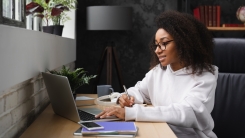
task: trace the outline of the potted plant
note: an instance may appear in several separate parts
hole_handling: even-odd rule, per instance
[[[26,5],[26,15],[30,15],[31,14],[35,16],[39,17],[43,19],[47,26],[43,26],[43,30],[44,32],[60,35],[61,37],[63,29],[63,25],[60,24],[64,24],[67,20],[71,20],[70,19],[67,15],[66,11],[68,11],[71,9],[76,9],[74,5],[78,2],[75,0],[34,0],[34,1]],[[50,21],[52,21],[53,25],[50,25]]]
[[[70,68],[63,65],[61,69],[62,70],[56,71],[58,70],[47,70],[52,74],[53,74],[65,76],[68,78],[69,82],[74,98],[75,100],[76,96],[76,90],[83,85],[89,84],[89,83],[91,79],[96,77],[98,75],[89,75],[89,76],[85,73],[88,71],[86,71],[82,68],[78,68],[75,70],[74,71],[70,70]]]
[[[46,22],[46,26],[48,27],[43,27],[43,31],[49,33],[53,34],[53,27],[49,27],[49,22],[51,15],[51,7],[49,5],[49,1],[51,0],[34,0],[34,1],[29,3],[29,4],[26,5],[26,16],[31,15],[34,17],[38,17],[42,19],[43,19],[44,22]]]
[[[53,0],[53,2],[52,0],[53,4],[52,8],[53,6],[51,13],[51,19],[53,23],[54,27],[54,34],[58,35],[61,34],[62,34],[63,28],[64,26],[62,24],[67,21],[71,19],[70,18],[67,14],[66,11],[68,11],[72,9],[76,9],[75,4],[78,2],[75,0],[68,0],[70,1],[64,0]]]

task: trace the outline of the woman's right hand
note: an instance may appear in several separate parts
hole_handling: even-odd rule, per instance
[[[125,106],[130,107],[133,105],[135,100],[134,97],[130,96],[129,95],[129,99],[128,96],[126,94],[122,94],[119,98],[119,100],[118,101],[121,107],[124,108]]]

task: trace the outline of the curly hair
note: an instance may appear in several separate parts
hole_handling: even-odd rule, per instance
[[[184,66],[192,68],[192,74],[196,74],[200,75],[205,70],[206,70],[214,74],[214,69],[212,65],[213,59],[213,52],[214,44],[212,36],[204,24],[199,21],[193,16],[189,14],[185,13],[181,13],[176,11],[166,11],[159,15],[156,19],[157,28],[159,29],[162,28],[170,34],[173,38],[175,42],[178,55],[178,57]],[[150,42],[151,56],[152,54],[150,65],[150,69],[154,68],[158,64],[160,63],[154,51],[151,47],[155,44],[155,35]]]

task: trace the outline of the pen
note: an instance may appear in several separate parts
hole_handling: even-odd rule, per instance
[[[128,98],[129,100],[130,98],[130,96],[129,96],[126,88],[124,84],[123,87]]]

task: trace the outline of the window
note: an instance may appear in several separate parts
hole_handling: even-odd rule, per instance
[[[1,0],[0,3],[0,24],[4,24],[8,25],[21,27],[25,28],[25,0]]]

